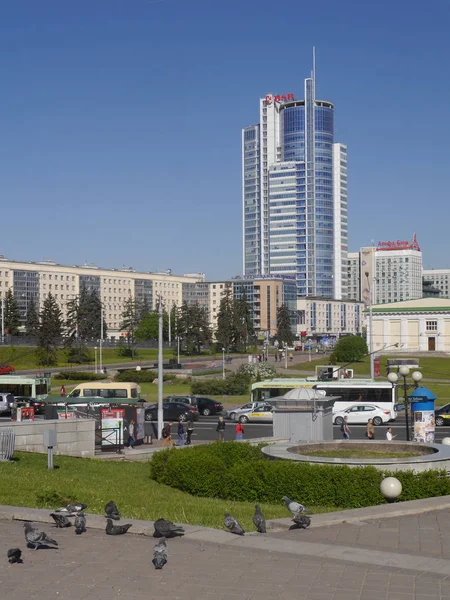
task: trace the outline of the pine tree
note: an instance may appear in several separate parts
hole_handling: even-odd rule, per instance
[[[120,330],[126,332],[126,336],[129,353],[134,360],[135,355],[136,339],[136,334],[139,324],[139,318],[136,301],[129,297],[124,304],[124,309],[121,315],[122,321],[120,325]]]
[[[79,296],[69,301],[67,307],[67,327],[69,331],[69,346],[76,340],[82,343],[99,340],[101,336],[101,322],[102,304],[98,292],[94,290],[89,292],[84,285],[81,285]],[[107,326],[105,320],[103,320],[103,340],[107,334]]]
[[[4,304],[4,321],[5,331],[10,335],[18,335],[19,329],[21,322],[21,318],[19,308],[16,300],[10,287],[5,295]]]
[[[29,336],[38,336],[40,322],[39,321],[39,311],[34,299],[32,298],[28,305],[25,326],[26,334]]]
[[[53,295],[50,292],[45,299],[43,305],[40,315],[40,324],[38,336],[38,345],[37,352],[38,364],[48,366],[57,364],[57,353],[58,344],[62,335],[63,328],[62,313]]]
[[[209,321],[209,317],[207,308],[198,304],[192,305],[188,305],[185,301],[180,310],[180,314],[177,320],[177,331],[188,353],[196,352],[200,353],[202,345],[210,344],[212,336]]]
[[[227,353],[236,348],[237,336],[236,328],[235,309],[232,289],[230,284],[226,284],[223,295],[220,302],[217,320],[216,338],[219,346],[225,349],[226,354]]]
[[[277,337],[280,347],[286,346],[290,346],[293,344],[294,336],[292,330],[290,317],[290,313],[288,308],[284,303],[277,309]]]
[[[255,334],[253,322],[253,313],[251,305],[247,300],[247,297],[244,291],[242,298],[234,301],[234,319],[236,334],[236,344],[239,351],[247,352],[247,346],[253,344],[255,340]]]

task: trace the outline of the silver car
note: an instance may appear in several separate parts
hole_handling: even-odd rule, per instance
[[[228,410],[225,414],[226,418],[234,421],[238,420],[240,415],[249,412],[253,410],[258,406],[264,403],[260,402],[250,402],[241,406],[241,407]]]

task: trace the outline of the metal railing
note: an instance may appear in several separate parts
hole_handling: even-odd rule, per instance
[[[15,442],[15,431],[11,428],[0,429],[0,461],[11,461],[13,458]]]

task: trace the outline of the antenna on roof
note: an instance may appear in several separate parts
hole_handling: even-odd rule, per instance
[[[316,50],[314,45],[313,47],[313,66],[312,75],[313,87],[314,101],[315,99],[315,89],[316,69]]]

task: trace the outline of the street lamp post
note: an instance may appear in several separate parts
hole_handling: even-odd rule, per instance
[[[373,341],[373,323],[372,300],[372,287],[369,278],[369,272],[364,272],[368,283],[369,295],[369,341],[370,363],[370,375],[372,381],[375,377],[374,370],[374,364]]]
[[[225,380],[225,349],[223,346],[222,350],[223,356],[223,380]]]
[[[94,351],[95,361],[95,373],[97,373],[97,345],[94,349],[95,353]]]
[[[2,298],[1,301],[1,322],[2,334],[2,338],[1,343],[4,343],[5,339],[5,335],[4,316],[4,298]]]
[[[178,334],[177,339],[177,363],[180,364],[180,338]]]
[[[102,353],[103,337],[104,333],[103,324],[103,305],[101,308],[101,331],[99,347],[99,373],[103,373]]]
[[[159,313],[158,344],[158,426],[157,439],[161,439],[163,426],[163,307],[161,299],[159,297],[158,315]]]
[[[408,390],[409,387],[413,387],[417,388],[419,384],[423,377],[422,373],[418,371],[414,371],[411,376],[415,384],[407,384],[407,377],[410,372],[409,366],[403,365],[399,367],[399,374],[403,379],[403,392],[405,404],[406,435],[406,441],[410,441],[409,420],[409,413]],[[391,382],[393,386],[398,385],[399,376],[394,372],[388,374],[387,378]]]

